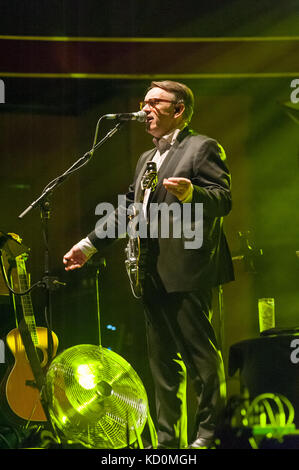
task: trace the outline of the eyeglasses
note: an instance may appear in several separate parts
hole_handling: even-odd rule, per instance
[[[142,101],[141,101],[139,105],[140,105],[140,110],[141,110],[147,105],[149,105],[150,108],[154,108],[158,104],[161,102],[173,103],[174,104],[177,102],[168,100],[164,99],[148,99],[150,100]]]

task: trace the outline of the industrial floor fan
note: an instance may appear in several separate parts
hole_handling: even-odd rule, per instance
[[[76,443],[88,448],[109,449],[117,449],[129,447],[135,442],[140,442],[140,437],[149,416],[147,395],[143,385],[138,375],[128,362],[116,353],[101,346],[84,344],[72,347],[64,351],[53,360],[46,374],[45,395],[50,417],[53,425],[69,442]]]

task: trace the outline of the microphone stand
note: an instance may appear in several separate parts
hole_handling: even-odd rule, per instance
[[[102,118],[100,118],[97,123],[93,146],[91,150],[87,152],[81,157],[68,169],[64,173],[53,180],[45,187],[40,196],[27,207],[18,217],[21,219],[25,217],[30,211],[38,206],[40,209],[45,249],[44,258],[44,275],[41,283],[37,283],[37,286],[43,286],[46,290],[45,317],[48,329],[48,350],[49,360],[52,360],[53,348],[52,325],[52,316],[51,293],[56,288],[66,285],[65,283],[59,282],[58,278],[50,275],[50,263],[49,240],[49,222],[51,209],[49,199],[54,190],[59,186],[73,173],[77,171],[88,163],[91,159],[95,150],[99,148],[110,138],[117,132],[124,123],[124,121],[118,122],[116,126],[107,133],[102,140],[97,143],[96,144],[99,125]]]

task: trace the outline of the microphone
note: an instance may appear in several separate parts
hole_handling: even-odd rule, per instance
[[[105,118],[108,119],[112,120],[117,119],[121,121],[125,121],[136,120],[140,122],[145,122],[146,120],[147,115],[146,112],[142,111],[138,111],[138,112],[129,113],[109,114],[104,115]]]

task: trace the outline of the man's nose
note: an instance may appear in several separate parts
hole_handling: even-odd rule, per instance
[[[142,109],[144,111],[148,113],[151,111],[151,107],[150,107],[149,103],[145,103],[145,104]]]

